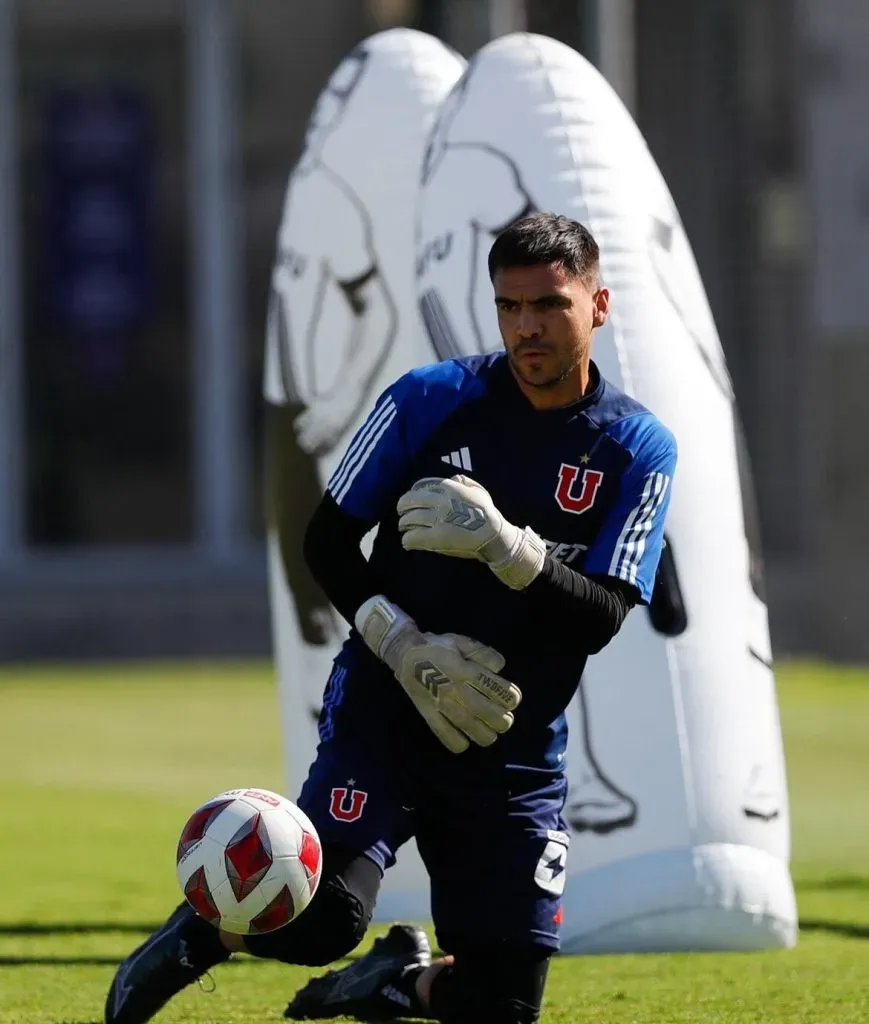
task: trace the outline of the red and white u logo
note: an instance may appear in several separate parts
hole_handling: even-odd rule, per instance
[[[581,514],[591,508],[595,500],[604,475],[602,471],[589,469],[584,469],[582,473],[581,486],[579,494],[574,494],[574,485],[580,472],[579,467],[566,464],[561,464],[555,496],[559,506],[564,511],[576,514]]]
[[[368,796],[367,792],[356,789],[350,790],[345,787],[337,787],[332,789],[331,794],[330,813],[332,817],[339,821],[346,822],[352,822],[361,818]]]

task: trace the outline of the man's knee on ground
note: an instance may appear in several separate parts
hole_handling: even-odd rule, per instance
[[[269,934],[247,937],[246,944],[249,952],[256,956],[302,966],[325,966],[348,955],[362,941],[371,919],[381,876],[378,867],[366,858],[358,858],[339,875],[322,881],[309,907],[295,920],[288,925]]]
[[[489,948],[455,951],[455,965],[441,972],[434,980],[431,991],[431,1010],[442,1024],[538,1024],[551,949],[534,945],[518,946],[494,944]]]

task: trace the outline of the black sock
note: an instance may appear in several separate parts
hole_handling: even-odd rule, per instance
[[[427,968],[418,965],[405,968],[397,979],[386,984],[381,990],[381,994],[390,1001],[401,1006],[409,1017],[428,1017],[428,1011],[423,1005],[416,991],[416,982],[419,976]]]
[[[197,915],[185,923],[184,934],[189,944],[191,960],[198,966],[209,967],[217,964],[229,958],[230,952],[222,943],[218,929]]]

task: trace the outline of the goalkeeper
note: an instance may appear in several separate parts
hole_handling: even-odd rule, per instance
[[[184,905],[121,966],[108,997],[109,1024],[144,1023],[177,991],[236,950],[299,965],[323,966],[349,954],[366,932],[382,877],[400,845],[414,836],[430,878],[432,915],[444,959],[432,964],[427,937],[417,928],[397,924],[352,966],[314,979],[296,995],[285,1012],[291,1019],[429,1017],[451,1024],[531,1024],[538,1021],[549,959],[557,949],[569,838],[561,814],[565,798],[566,709],[589,657],[611,641],[632,605],[650,601],[677,455],[672,435],[650,412],[603,379],[590,357],[592,335],[607,319],[609,294],[599,281],[598,246],[583,225],[563,217],[534,213],[501,232],[490,249],[489,269],[505,352],[447,361],[407,373],[384,392],[348,449],[307,529],[307,562],[330,600],[355,628],[336,660],[325,690],[318,752],[298,800],[324,841],[324,877],[311,906],[281,931],[243,939],[219,933]],[[376,524],[379,530],[369,560],[359,550],[362,538]]]

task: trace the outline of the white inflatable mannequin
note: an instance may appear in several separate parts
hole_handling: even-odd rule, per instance
[[[289,180],[279,232],[267,327],[264,392],[269,418],[269,580],[275,652],[287,762],[288,795],[295,796],[304,780],[317,743],[316,721],[331,663],[348,631],[308,572],[301,555],[304,528],[346,446],[379,392],[406,370],[435,358],[419,318],[415,295],[413,262],[416,201],[425,142],[439,106],[464,69],[464,60],[435,38],[409,29],[392,29],[367,38],[338,66],[320,96],[311,117],[302,155]],[[412,904],[400,903],[396,910],[428,915],[428,891],[422,867],[410,843],[389,875],[381,902],[383,913],[390,913],[390,900],[405,891],[412,893]]]
[[[602,76],[576,52],[548,38],[514,33],[479,50],[443,108],[428,146],[423,175],[416,268],[420,308],[433,345],[441,356],[490,350],[500,345],[486,258],[494,234],[524,212],[537,209],[567,214],[587,224],[600,244],[602,278],[613,294],[610,321],[596,336],[594,356],[604,375],[655,411],[677,436],[681,455],[668,523],[669,546],[652,610],[633,610],[616,641],[590,662],[571,714],[568,817],[574,831],[563,931],[565,952],[756,948],[794,944],[797,914],[790,874],[787,794],[765,607],[746,528],[750,479],[737,443],[738,427],[725,361],[695,262],[668,189],[632,118]]]

